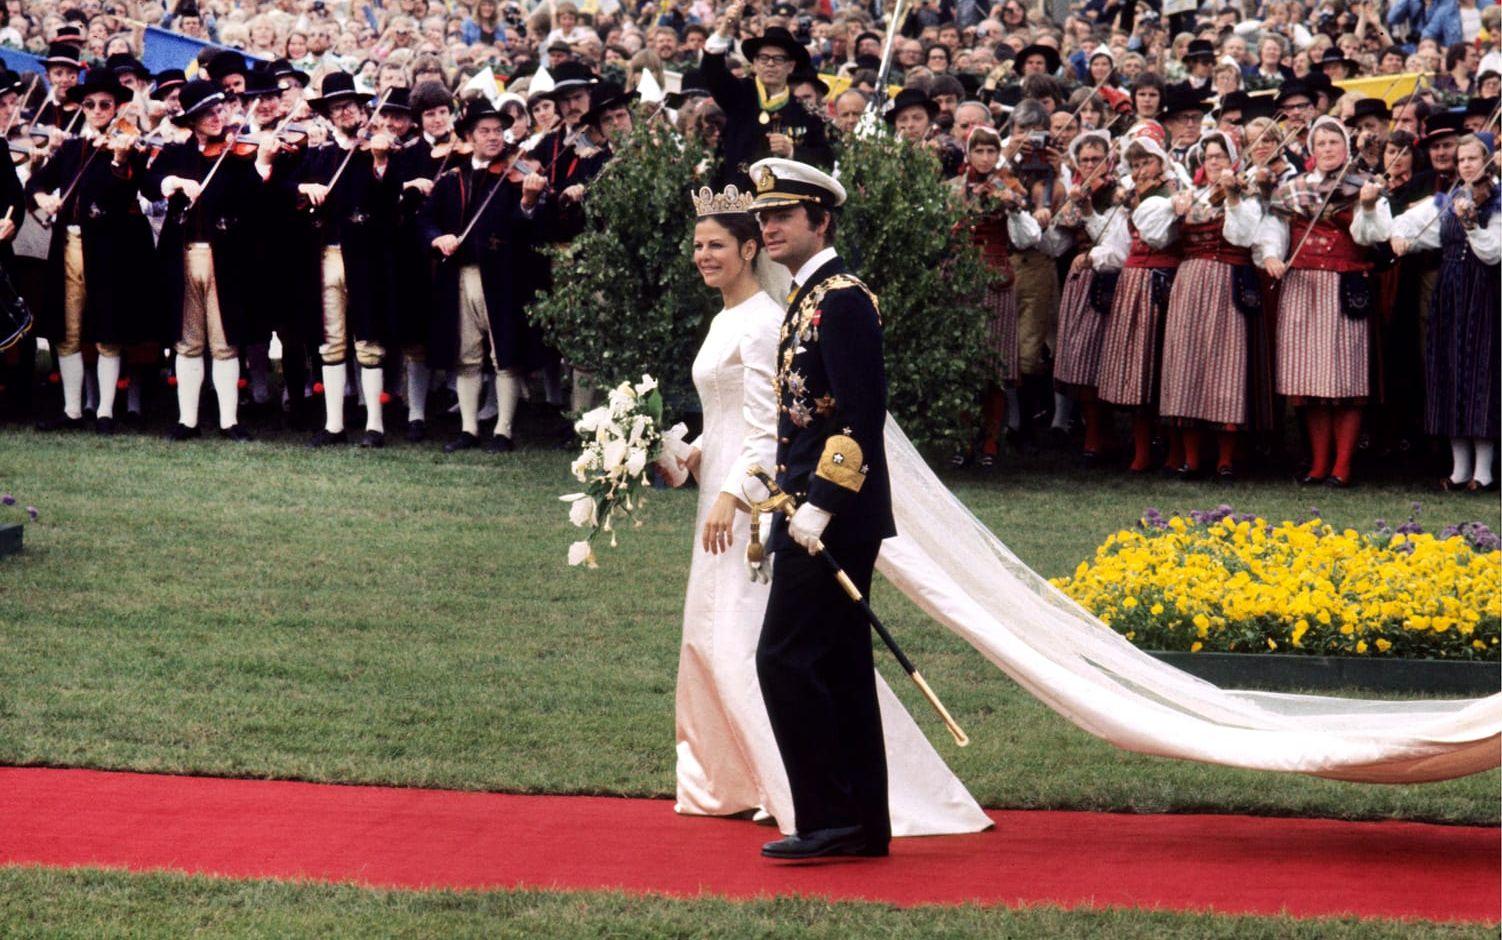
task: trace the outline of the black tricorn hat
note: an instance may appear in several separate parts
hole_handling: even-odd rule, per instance
[[[189,127],[197,117],[223,101],[223,93],[216,82],[199,79],[195,79],[184,84],[179,95],[179,102],[182,109],[181,113],[172,116],[171,121],[178,126]]]
[[[186,84],[185,72],[181,69],[166,69],[155,76],[154,85],[151,95],[152,99],[160,100],[173,90]]]
[[[69,102],[80,103],[90,94],[103,93],[111,95],[118,104],[130,100],[132,94],[118,79],[113,72],[107,69],[90,69],[82,81],[68,89],[65,96]]]
[[[499,121],[504,129],[511,127],[514,118],[495,107],[487,97],[480,95],[467,103],[455,124],[455,131],[461,135],[467,135],[476,123],[483,119],[493,118]]]
[[[205,68],[210,78],[217,82],[222,82],[226,77],[236,74],[247,75],[250,71],[247,66],[244,57],[241,53],[231,50],[224,50],[214,54],[207,62]]]
[[[369,105],[372,99],[370,95],[356,90],[353,76],[346,72],[334,71],[325,75],[322,81],[319,96],[310,100],[309,104],[311,108],[321,114],[327,115],[329,107],[338,101],[355,100],[364,105]]]
[[[1045,72],[1050,75],[1057,72],[1061,64],[1061,60],[1059,52],[1051,46],[1035,43],[1018,51],[1013,61],[1013,69],[1016,74],[1022,75],[1024,64],[1029,57],[1035,55],[1042,55],[1045,59]]]
[[[884,120],[889,124],[894,124],[899,113],[913,107],[921,107],[926,111],[931,122],[937,116],[939,108],[937,104],[922,90],[915,88],[905,88],[899,91],[883,115]]]
[[[761,36],[746,40],[741,43],[741,52],[748,62],[754,59],[762,49],[769,46],[781,49],[789,54],[793,61],[795,71],[811,67],[811,60],[807,50],[787,29],[780,27],[767,28]]]
[[[611,82],[601,82],[591,87],[590,92],[591,97],[590,106],[582,119],[585,124],[594,125],[603,115],[605,111],[621,107],[628,107],[637,99],[636,92],[626,92],[621,86]]]

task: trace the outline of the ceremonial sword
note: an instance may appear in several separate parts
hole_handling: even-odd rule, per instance
[[[905,671],[940,717],[959,747],[967,747],[970,740],[874,612],[860,590],[822,543],[816,540],[813,552],[827,564],[839,585],[857,606]],[[766,471],[757,464],[747,469],[748,476],[755,478],[767,489],[767,499],[757,500],[742,492],[752,504],[753,515],[763,512],[780,512],[790,519],[796,510],[796,500],[782,490]],[[747,557],[754,562],[761,562],[761,547],[753,524],[752,544],[748,552],[754,552],[757,557]]]

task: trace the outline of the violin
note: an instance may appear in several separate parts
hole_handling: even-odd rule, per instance
[[[226,155],[242,158],[254,157],[258,152],[260,145],[258,141],[224,138],[209,143],[203,149],[203,156],[209,159],[217,160]]]
[[[965,186],[966,200],[979,203],[984,211],[995,211],[999,208],[1008,211],[1020,208],[1025,204],[1028,197],[1027,187],[1009,167],[999,167],[981,181],[967,180]],[[986,203],[996,203],[996,206],[990,206]]]
[[[1133,179],[1133,187],[1129,190],[1123,187],[1117,189],[1117,197],[1120,204],[1125,206],[1131,211],[1135,211],[1142,201],[1160,187],[1167,186],[1171,193],[1176,190],[1173,180],[1165,177],[1161,168],[1151,175],[1140,179]]]
[[[473,154],[473,145],[468,141],[452,139],[446,142],[434,145],[431,149],[430,156],[435,159],[446,160],[453,156],[468,156]],[[414,138],[414,143],[422,138]]]

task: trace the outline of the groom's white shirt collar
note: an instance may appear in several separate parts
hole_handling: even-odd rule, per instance
[[[793,281],[801,287],[807,284],[808,280],[825,264],[837,257],[837,251],[831,246],[821,250],[805,262],[793,276]]]

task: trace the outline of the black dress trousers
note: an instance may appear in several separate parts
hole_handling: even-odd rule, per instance
[[[874,671],[871,629],[866,618],[839,586],[826,562],[795,547],[775,553],[772,585],[757,653],[758,676],[774,732],[789,778],[799,832],[861,824],[867,828],[873,845],[885,845],[891,836],[885,752]],[[835,557],[863,594],[869,592],[880,540],[838,546]]]

